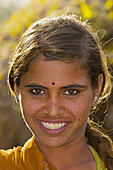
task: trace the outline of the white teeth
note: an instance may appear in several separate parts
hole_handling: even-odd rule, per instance
[[[66,123],[50,123],[42,122],[41,120],[41,123],[45,128],[50,129],[58,129],[64,126]]]

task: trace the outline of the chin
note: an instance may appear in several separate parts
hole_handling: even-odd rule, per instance
[[[45,139],[40,139],[35,136],[35,140],[38,145],[42,145],[49,148],[56,148],[61,147],[67,144],[66,143],[66,142],[58,138],[57,139],[53,138],[55,139],[52,138],[48,139],[47,137],[47,140],[45,136]]]

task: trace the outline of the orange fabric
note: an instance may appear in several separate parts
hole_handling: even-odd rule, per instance
[[[0,170],[44,170],[44,157],[40,151],[34,139],[34,137],[33,137],[27,141],[24,146],[24,147],[19,146],[16,148],[11,149],[4,151],[6,150],[0,150]],[[104,170],[108,168],[103,167],[103,169],[101,164],[100,166],[98,159],[97,160],[97,155],[96,151],[91,147],[89,146],[95,159],[97,163],[97,169],[101,169]],[[56,168],[54,168],[47,160],[47,166],[48,170],[56,170]],[[99,157],[99,159],[101,163],[101,159]],[[95,152],[96,153],[96,157],[95,154]]]
[[[37,145],[34,140],[34,137],[33,137],[27,141],[24,146],[24,147],[19,146],[19,147],[11,149],[4,151],[6,150],[0,150],[0,170],[31,170],[44,170],[44,166],[43,161],[44,158]],[[55,169],[50,163],[48,169],[49,170],[55,170]]]

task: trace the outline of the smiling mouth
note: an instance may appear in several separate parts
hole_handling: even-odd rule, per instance
[[[41,121],[41,124],[47,129],[52,129],[50,130],[55,129],[59,129],[65,126],[67,123],[62,122],[64,123],[50,123]]]

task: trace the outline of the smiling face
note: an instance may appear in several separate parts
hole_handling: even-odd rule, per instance
[[[59,61],[46,61],[37,59],[32,62],[29,67],[29,71],[22,76],[20,81],[20,85],[18,89],[19,101],[21,108],[23,116],[27,124],[33,133],[35,137],[38,142],[49,147],[57,147],[65,145],[75,140],[80,137],[84,137],[87,121],[88,116],[94,99],[94,89],[92,88],[90,78],[86,70],[79,63],[75,62],[71,63],[67,63]],[[17,88],[15,83],[15,85],[15,91]],[[54,81],[54,86],[53,84]]]

